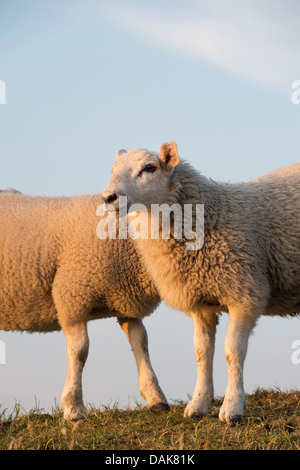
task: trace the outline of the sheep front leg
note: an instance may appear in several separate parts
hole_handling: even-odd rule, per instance
[[[128,318],[124,319],[119,318],[118,320],[130,343],[136,362],[138,371],[140,394],[146,401],[149,408],[153,411],[168,410],[169,406],[166,398],[159,385],[158,380],[151,365],[148,348],[148,338],[146,330],[141,320],[139,319],[132,319]]]
[[[64,418],[75,420],[82,419],[83,417],[84,408],[82,396],[82,372],[87,358],[89,347],[89,340],[87,332],[87,327],[86,323],[78,323],[80,324],[69,325],[63,329],[66,338],[68,361],[68,368],[65,386],[62,394],[61,405],[64,412]]]
[[[225,341],[225,353],[228,369],[228,383],[223,404],[220,409],[219,416],[219,420],[233,424],[241,420],[246,404],[243,383],[243,368],[246,355],[249,336],[256,322],[255,317],[245,316],[238,313],[234,310],[229,309],[229,325]]]
[[[192,399],[186,407],[184,413],[184,417],[198,417],[205,416],[211,409],[213,402],[213,373],[212,375],[213,366],[214,346],[215,340],[216,326],[217,322],[215,313],[203,312],[193,313],[191,315],[194,322],[194,347],[197,364],[197,381]]]

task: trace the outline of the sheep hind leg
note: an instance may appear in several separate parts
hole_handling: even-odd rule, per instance
[[[184,417],[201,417],[207,415],[212,408],[214,396],[213,387],[213,374],[212,376],[215,337],[217,321],[216,313],[202,311],[201,312],[191,313],[194,324],[194,347],[197,364],[197,379],[193,397],[186,407],[184,413]]]
[[[234,424],[238,422],[242,419],[243,413],[246,406],[245,396],[243,382],[243,373],[244,363],[247,351],[248,340],[251,332],[255,326],[256,320],[255,316],[245,315],[241,314],[237,309],[229,309],[229,325],[225,341],[225,353],[228,369],[228,382],[224,400],[219,413],[219,419],[230,424]]]
[[[154,411],[169,410],[169,406],[166,398],[160,387],[158,380],[151,364],[148,348],[148,338],[146,330],[141,320],[137,319],[125,318],[126,319],[119,318],[118,321],[126,335],[131,346],[135,358],[138,371],[140,394],[146,400],[148,408]]]
[[[87,358],[89,347],[89,340],[87,332],[87,324],[83,322],[64,327],[63,330],[66,338],[68,361],[68,368],[66,380],[61,400],[61,406],[64,412],[64,419],[78,420],[84,418],[84,408],[82,396],[82,372]]]

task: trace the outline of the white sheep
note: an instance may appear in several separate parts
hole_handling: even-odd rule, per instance
[[[152,313],[160,301],[158,293],[141,263],[131,240],[100,240],[95,233],[99,219],[95,212],[102,201],[100,194],[74,197],[44,197],[13,194],[8,190],[0,194],[0,330],[17,330],[33,332],[47,332],[62,329],[66,337],[68,360],[67,378],[62,395],[61,403],[65,418],[80,419],[84,414],[82,394],[82,371],[88,354],[89,342],[87,331],[87,321],[101,318],[116,317],[131,345],[138,369],[140,392],[152,410],[168,409],[168,403],[160,387],[149,358],[147,334],[140,318]]]
[[[0,189],[0,193],[10,193],[21,194],[21,192],[12,188],[5,188],[1,190]]]
[[[252,181],[235,184],[216,182],[201,175],[186,162],[180,161],[176,144],[172,142],[161,145],[160,154],[141,149],[121,153],[114,164],[112,177],[103,194],[103,199],[118,208],[120,196],[127,197],[128,207],[141,202],[146,206],[151,217],[151,204],[179,204],[183,211],[186,204],[204,204],[204,246],[198,250],[186,250],[186,238],[177,239],[172,235],[167,239],[138,238],[135,242],[143,261],[159,292],[161,298],[171,307],[187,312],[194,320],[194,343],[197,362],[197,381],[193,397],[185,410],[185,416],[204,416],[210,411],[213,400],[212,368],[217,312],[229,311],[229,325],[225,343],[225,353],[228,366],[228,384],[219,417],[222,421],[235,422],[241,419],[246,404],[243,383],[243,369],[249,336],[260,315],[297,315],[300,311],[300,163],[285,167]]]

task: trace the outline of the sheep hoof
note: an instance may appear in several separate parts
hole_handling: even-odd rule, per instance
[[[86,414],[83,409],[75,410],[76,409],[73,409],[69,410],[64,410],[64,414],[63,418],[66,420],[70,421],[75,422],[86,419]]]
[[[231,427],[233,427],[237,424],[241,422],[242,418],[242,415],[237,415],[233,417],[230,417],[228,421]]]
[[[189,416],[188,417],[191,421],[198,420],[204,417],[204,415],[194,413]]]
[[[163,402],[160,402],[156,404],[149,407],[149,410],[153,412],[169,411],[170,409],[169,405],[168,404]]]
[[[243,399],[235,403],[234,404],[232,400],[226,400],[226,396],[219,412],[219,417],[220,421],[221,421],[228,424],[233,427],[234,426],[241,421],[243,417],[243,412],[245,408],[246,410],[246,403],[245,399]]]
[[[239,414],[235,414],[237,415],[228,416],[224,417],[225,416],[219,416],[219,419],[223,422],[228,424],[232,427],[234,427],[234,426],[242,421],[243,415]]]
[[[81,416],[69,419],[71,420],[71,421],[75,423],[81,421],[86,420],[86,417],[82,415]]]

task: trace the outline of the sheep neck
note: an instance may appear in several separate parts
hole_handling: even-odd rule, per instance
[[[162,299],[169,305],[179,310],[192,311],[196,303],[215,303],[217,298],[212,299],[205,286],[205,279],[201,279],[201,272],[198,267],[202,265],[204,255],[202,250],[186,251],[186,239],[177,239],[172,236],[168,239],[140,239],[136,241],[138,250],[152,279],[156,285]],[[175,170],[170,183],[170,188],[166,202],[168,205],[179,204],[183,207],[186,204],[204,204],[205,224],[205,237],[210,235],[217,221],[221,197],[220,191],[214,191],[218,184],[202,176],[187,163],[181,162]],[[197,292],[190,288],[189,276],[196,274],[202,289],[197,288]],[[187,269],[190,274],[187,276]]]

